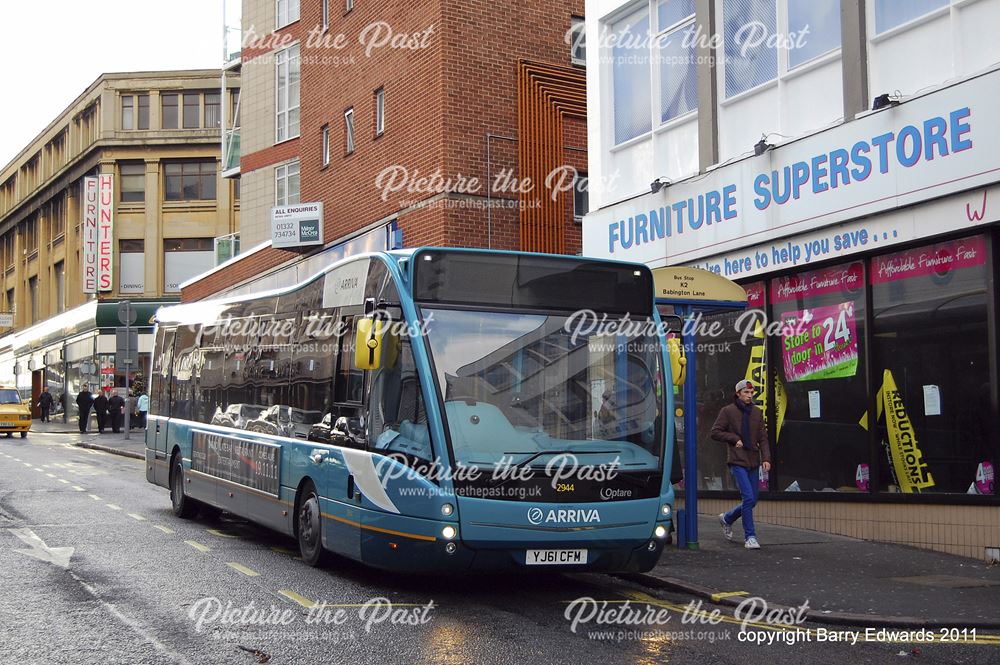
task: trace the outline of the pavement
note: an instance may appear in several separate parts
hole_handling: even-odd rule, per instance
[[[757,529],[761,550],[745,550],[740,526],[735,524],[733,542],[724,539],[716,514],[699,516],[698,549],[668,547],[656,568],[645,574],[624,574],[619,576],[646,586],[693,596],[710,603],[734,607],[753,599],[742,606],[742,614],[779,611],[787,617],[791,612],[809,621],[845,626],[908,629],[935,628],[1000,629],[1000,565],[912,547],[869,541],[758,522]],[[72,434],[75,445],[139,459],[144,459],[144,431],[133,429],[128,440],[123,433],[80,433],[76,421],[43,423],[35,420],[31,431]]]

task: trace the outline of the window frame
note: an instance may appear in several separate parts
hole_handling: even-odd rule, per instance
[[[163,166],[163,183],[164,201],[175,202],[208,201],[217,201],[218,193],[217,189],[218,167],[217,159],[210,160],[196,160],[165,162]],[[197,196],[193,198],[185,197],[185,178],[197,177]],[[167,179],[180,177],[180,198],[171,197]],[[211,178],[213,196],[209,197],[204,196],[205,192],[205,178]],[[198,166],[196,173],[187,173],[185,168],[189,169]],[[180,174],[168,173],[176,167],[180,167]],[[210,165],[212,167],[210,173],[204,168]]]
[[[277,30],[300,20],[301,16],[301,8],[299,0],[275,0],[275,25]],[[293,12],[291,11],[294,6],[294,18],[292,18]],[[282,17],[282,10],[284,7],[284,17]]]
[[[374,91],[375,115],[375,136],[378,137],[384,134],[385,130],[385,86],[381,86]]]
[[[345,128],[345,156],[355,153],[356,147],[354,125],[354,110],[352,106],[344,112]]]
[[[120,123],[122,131],[133,131],[136,127],[136,119],[135,96],[131,94],[127,94],[120,97],[121,107]]]
[[[180,107],[181,97],[180,93],[174,92],[169,93],[164,93],[160,95],[161,107],[161,129],[168,130],[170,129],[175,130],[180,128]],[[166,124],[167,112],[165,111],[169,108],[173,108],[174,122],[172,126]],[[173,99],[173,104],[168,104],[167,99]]]
[[[321,162],[322,168],[328,167],[330,163],[330,131],[329,124],[324,124],[321,129]]]
[[[299,160],[297,159],[274,167],[275,189],[275,206],[295,205],[301,202],[301,169]],[[290,200],[289,191],[289,184],[293,175],[299,177],[299,185],[296,190],[294,200]],[[279,182],[284,182],[284,195],[279,198]],[[294,174],[291,168],[294,167]]]
[[[293,69],[292,63],[295,62],[301,81],[301,65],[299,44],[297,43],[275,53],[275,144],[300,137],[301,128],[301,118],[299,114],[301,105],[301,87],[299,87],[299,94],[293,106],[291,96],[291,77]],[[293,135],[291,119],[293,111],[296,113],[295,131]],[[284,73],[285,84],[280,83]]]
[[[144,203],[145,199],[145,162],[123,162],[118,164],[119,172],[119,203],[126,204],[133,204]],[[141,190],[131,189],[126,188],[126,178],[132,179],[137,177],[141,178],[142,186]],[[124,173],[127,168],[130,170],[133,168],[141,169],[141,173]],[[126,199],[126,194],[141,194],[141,197],[132,199]]]
[[[570,18],[570,27],[568,35],[570,38],[570,64],[577,66],[586,67],[586,21],[584,16],[572,15]],[[582,58],[577,54],[582,50]],[[578,34],[583,36],[578,38]]]

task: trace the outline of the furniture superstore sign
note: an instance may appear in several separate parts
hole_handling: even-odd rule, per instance
[[[734,278],[806,263],[838,254],[901,241],[899,230],[871,224],[824,234],[813,242],[775,242],[775,238],[785,238],[930,199],[996,182],[1000,173],[995,157],[1000,151],[1000,125],[989,116],[1000,98],[1000,72],[994,72],[820,133],[732,165],[588,215],[584,225],[584,254],[658,265],[688,263]],[[763,242],[756,253],[743,252],[727,263],[721,256]],[[698,261],[707,257],[720,257],[710,261]]]

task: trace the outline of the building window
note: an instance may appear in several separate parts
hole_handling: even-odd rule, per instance
[[[38,280],[37,276],[33,276],[28,279],[29,298],[29,302],[31,310],[31,322],[35,323],[40,319],[38,308]]]
[[[299,0],[276,0],[276,26],[280,28],[294,22],[299,20],[300,16],[300,5]]]
[[[840,48],[841,38],[840,0],[787,0],[783,2],[752,0],[723,0],[723,22],[725,49],[725,97],[730,98],[774,80],[784,73]],[[775,48],[771,36],[778,35],[780,23],[783,27],[780,43],[793,45],[788,48]],[[784,21],[779,21],[779,8],[785,11]]]
[[[12,288],[7,290],[6,294],[7,302],[7,311],[11,313],[15,311],[15,290]]]
[[[216,188],[217,166],[215,160],[210,161],[164,163],[165,183],[165,201],[216,200]]]
[[[300,91],[300,69],[299,46],[295,45],[276,54],[276,142],[281,142],[299,135]]]
[[[134,129],[134,97],[131,95],[126,95],[121,98],[122,111],[121,120],[121,128],[124,130],[130,130]]]
[[[142,294],[145,290],[145,248],[143,239],[121,239],[119,243],[119,293]]]
[[[622,143],[651,131],[651,66],[648,47],[649,23],[648,6],[614,23],[612,27],[614,42],[612,49],[612,59],[614,138],[616,144]]]
[[[347,110],[344,115],[345,121],[345,129],[346,153],[349,154],[353,153],[355,148],[354,131],[354,113],[353,108]]]
[[[290,205],[299,203],[300,175],[300,170],[299,163],[297,160],[290,163],[275,168],[275,205]]]
[[[571,18],[571,28],[567,35],[570,45],[571,63],[575,65],[586,66],[586,44],[585,21],[583,17],[575,16]]]
[[[824,269],[799,273],[771,280],[770,295],[775,321],[782,322],[778,356],[774,361],[778,384],[782,388],[776,410],[784,414],[779,439],[771,446],[776,453],[776,468],[783,486],[805,491],[856,490],[855,480],[859,465],[870,462],[868,432],[857,424],[868,407],[865,336],[866,316],[865,270],[861,260]]]
[[[322,16],[322,28],[325,32],[329,27],[330,20],[329,19],[329,0],[322,0],[321,10]]]
[[[988,284],[991,278],[986,236],[975,236],[875,257],[871,260],[870,281],[872,285],[874,361],[879,412],[876,425],[881,444],[878,488],[882,491],[910,493],[943,492],[970,493],[983,463],[995,463],[990,424],[990,373]],[[887,426],[888,413],[894,414]]]
[[[330,133],[328,125],[324,125],[322,129],[322,166],[327,167],[330,162]]]
[[[161,123],[163,129],[177,129],[179,117],[178,114],[178,94],[171,93],[161,95]]]
[[[64,261],[59,261],[54,264],[52,269],[55,283],[56,313],[62,313],[65,309],[65,266]]]
[[[149,99],[149,94],[141,94],[137,96],[137,128],[140,130],[148,130],[150,126]]]
[[[659,69],[660,91],[660,122],[666,122],[697,109],[697,63],[696,40],[687,38],[694,28],[695,22],[694,0],[659,0],[657,7],[656,65]]]
[[[376,136],[381,135],[385,129],[385,93],[384,88],[380,88],[375,91],[375,130]]]
[[[832,1],[800,0],[787,0],[787,19],[789,35],[803,36],[794,42],[796,47],[788,50],[788,69],[791,70],[841,47],[841,10],[839,0]]]
[[[215,267],[214,238],[164,238],[163,242],[164,254],[164,292],[180,292],[180,284],[193,277],[209,270]]]
[[[221,97],[220,93],[205,93],[204,104],[204,128],[216,128],[221,127]]]
[[[183,96],[183,128],[198,128],[200,125],[200,115],[201,95],[197,93],[185,93]]]
[[[137,203],[144,202],[145,198],[145,163],[122,163],[120,166],[120,181],[119,185],[120,195],[120,201],[123,203]]]
[[[949,5],[949,0],[875,0],[875,34],[881,34],[891,29]]]
[[[149,130],[149,94],[131,94],[121,96],[122,112],[122,129],[125,130]]]
[[[749,40],[751,28],[769,35],[775,35],[777,19],[775,2],[768,0],[723,0],[723,24],[725,49],[725,96],[729,98],[775,79],[777,75],[777,52],[764,41],[759,43]]]
[[[582,218],[589,212],[589,201],[588,176],[586,172],[576,172],[574,177],[573,192],[573,212],[574,220],[578,222],[582,222]]]

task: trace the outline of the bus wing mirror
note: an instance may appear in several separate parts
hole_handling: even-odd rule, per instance
[[[392,321],[386,318],[380,317],[365,317],[357,320],[355,345],[355,368],[362,370],[375,370],[384,367],[393,367],[397,357],[397,341],[390,331]]]
[[[679,337],[672,335],[667,338],[667,348],[673,384],[677,386],[683,385],[686,377],[686,360],[684,348]]]

